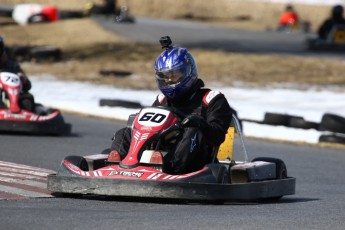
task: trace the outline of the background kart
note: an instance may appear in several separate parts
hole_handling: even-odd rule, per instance
[[[327,39],[311,38],[307,39],[306,41],[307,49],[315,51],[328,51],[345,52],[345,25],[337,25],[332,29]]]
[[[71,132],[71,124],[66,124],[59,110],[46,108],[40,104],[35,104],[34,107],[35,112],[19,108],[19,95],[22,85],[19,76],[15,74],[7,72],[0,72],[0,91],[2,97],[0,101],[0,132],[15,132],[20,133],[43,134],[59,135],[68,134]]]
[[[226,140],[221,146],[214,149],[213,160],[200,170],[186,174],[178,175],[172,175],[165,172],[162,158],[166,153],[166,149],[160,149],[161,143],[168,139],[172,141],[181,131],[181,118],[185,116],[179,112],[163,107],[150,107],[141,109],[139,113],[129,117],[128,126],[132,128],[132,138],[131,145],[128,155],[121,161],[114,159],[113,152],[106,150],[99,154],[82,157],[78,156],[68,156],[62,161],[57,173],[48,176],[48,190],[58,195],[71,194],[84,194],[147,198],[161,198],[185,200],[220,202],[231,200],[239,200],[248,201],[265,199],[278,199],[286,195],[291,195],[295,193],[295,178],[288,177],[286,166],[282,160],[273,158],[255,158],[250,163],[247,159],[247,155],[242,134],[239,127],[239,122],[236,122],[237,132],[241,140],[244,158],[242,162],[233,160],[234,127],[229,128]]]

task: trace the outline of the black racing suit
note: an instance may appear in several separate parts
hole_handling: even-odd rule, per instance
[[[337,25],[344,25],[345,27],[345,19],[341,16],[335,15],[323,22],[323,23],[320,27],[318,31],[319,38],[325,40],[328,38],[329,34],[334,26]]]
[[[167,173],[174,174],[182,174],[192,172],[200,169],[206,164],[210,162],[212,158],[212,149],[222,143],[225,139],[225,135],[231,122],[234,110],[230,107],[224,95],[218,92],[203,88],[204,84],[202,80],[198,79],[190,93],[184,96],[184,100],[178,101],[172,101],[162,95],[158,95],[152,106],[166,106],[175,108],[187,115],[195,114],[203,118],[203,124],[200,128],[192,127],[185,127],[182,133],[178,138],[177,143],[168,147],[169,152],[164,158],[164,166],[163,170]],[[112,150],[117,150],[120,154],[122,159],[126,156],[129,149],[131,134],[131,128],[123,128],[116,133],[111,147]],[[207,101],[209,97],[211,100]]]
[[[22,89],[21,93],[19,97],[19,104],[20,108],[23,108],[32,111],[34,110],[34,99],[32,95],[28,92],[31,88],[31,83],[30,81],[24,73],[20,66],[15,60],[8,58],[4,59],[6,60],[1,60],[0,63],[0,71],[3,72],[10,72],[19,75],[22,82]],[[4,106],[1,104],[0,102],[0,106]]]

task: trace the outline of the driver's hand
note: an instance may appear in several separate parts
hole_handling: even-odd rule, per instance
[[[181,123],[183,127],[194,127],[198,128],[203,129],[203,127],[205,127],[206,122],[204,118],[202,116],[193,114],[188,116],[184,119],[183,119]]]

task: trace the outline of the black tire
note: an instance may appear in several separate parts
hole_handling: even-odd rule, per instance
[[[117,107],[134,108],[142,108],[142,105],[140,103],[136,102],[128,101],[124,100],[112,99],[101,99],[99,103],[101,107],[102,106],[107,106],[114,107],[119,106]]]
[[[126,77],[132,74],[133,73],[128,71],[114,70],[100,70],[99,73],[100,75],[105,76],[109,76],[122,77]]]
[[[11,17],[14,9],[14,6],[11,4],[0,4],[0,16],[9,17]]]
[[[14,58],[19,61],[29,61],[30,59],[30,54],[29,54],[31,47],[29,46],[14,46],[9,49],[10,56]]]
[[[30,16],[28,20],[28,23],[41,23],[48,22],[49,20],[49,19],[46,15],[42,14],[37,14]]]
[[[64,160],[68,160],[71,163],[79,168],[84,171],[89,171],[89,169],[88,164],[85,158],[80,156],[68,156],[64,158]]]
[[[293,128],[308,129],[314,129],[318,130],[319,128],[319,124],[315,122],[313,122],[305,121],[304,118],[300,117],[291,117],[289,121],[289,125],[288,126]]]
[[[268,157],[257,157],[252,160],[252,162],[259,161],[270,162],[275,163],[276,167],[276,179],[282,179],[287,178],[287,169],[285,164],[281,159]]]
[[[289,124],[290,119],[292,116],[286,114],[282,114],[266,112],[264,117],[263,124],[274,125],[279,125],[288,126]]]
[[[85,17],[84,13],[81,11],[77,11],[63,10],[59,10],[59,20],[66,19],[77,18],[81,18]]]
[[[319,138],[319,142],[322,143],[330,143],[345,144],[345,136],[341,136],[333,134],[331,135],[321,135]]]
[[[31,60],[39,62],[46,61],[57,61],[61,60],[62,56],[61,50],[59,48],[53,47],[46,47],[42,46],[44,47],[35,47],[30,49],[29,53]]]
[[[327,114],[324,114],[320,123],[320,125],[319,129],[322,131],[330,131],[338,133],[345,133],[345,118],[334,114],[325,113]]]
[[[211,170],[213,177],[213,179],[215,183],[220,184],[229,183],[229,176],[227,167],[225,165],[217,163],[211,163],[207,165],[210,170]],[[209,183],[209,179],[207,179],[208,181]]]

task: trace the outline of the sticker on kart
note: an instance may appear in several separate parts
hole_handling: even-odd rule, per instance
[[[157,127],[163,124],[166,120],[170,112],[166,110],[159,109],[153,108],[149,108],[147,109],[143,109],[140,113],[138,119],[138,123],[143,126],[153,127]]]

